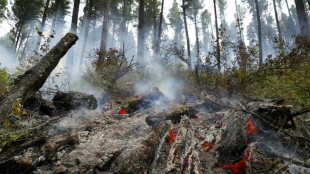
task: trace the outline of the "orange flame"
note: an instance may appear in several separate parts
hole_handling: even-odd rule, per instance
[[[175,140],[176,136],[173,134],[172,129],[171,127],[168,132],[168,136],[166,138],[166,142],[170,144]]]
[[[247,122],[246,125],[246,134],[249,135],[254,133],[255,131],[255,127],[253,123],[252,124],[252,120],[251,117],[249,117]]]
[[[118,111],[118,114],[127,114],[127,110],[126,109],[122,109]]]
[[[207,151],[210,151],[212,147],[212,144],[210,144],[206,142],[205,141],[202,145],[202,147],[203,149],[208,148]]]
[[[218,165],[222,168],[229,169],[231,169],[233,173],[238,174],[245,174],[246,172],[246,162],[249,156],[249,154],[248,149],[246,149],[244,158],[239,162],[237,163],[226,165],[222,166],[224,165]]]

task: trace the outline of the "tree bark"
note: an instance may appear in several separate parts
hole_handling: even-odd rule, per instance
[[[157,1],[152,2],[154,3],[153,6],[154,7],[153,18],[154,23],[153,24],[153,46],[156,51],[157,49],[157,42],[158,44],[157,39],[157,20],[156,13],[157,13],[156,9],[157,5]]]
[[[158,40],[157,48],[159,52],[159,46],[161,42],[162,28],[163,15],[164,5],[164,0],[162,0],[161,10],[160,19],[159,26],[158,35],[157,42]]]
[[[58,15],[59,3],[60,2],[56,0],[55,4],[56,3],[58,3],[57,6],[57,8],[53,15],[53,20],[52,25],[50,30],[50,34],[48,35],[52,35],[53,34],[53,30],[55,30],[57,17]]]
[[[145,64],[144,58],[145,54],[145,20],[145,0],[140,0],[139,5],[139,11],[138,34],[138,39],[137,56],[137,63]]]
[[[48,10],[49,8],[50,0],[47,0],[45,5],[43,15],[41,24],[40,29],[41,32],[43,32],[45,28],[45,25],[47,17]],[[38,51],[40,46],[41,40],[42,39],[40,35],[39,37],[38,35],[37,42],[35,50],[36,52]]]
[[[14,54],[17,54],[17,50],[19,41],[20,39],[23,26],[23,23],[21,23],[17,31],[17,36],[14,49]]]
[[[109,20],[110,14],[109,16],[110,10],[110,6],[111,0],[107,0],[106,3],[104,11],[104,17],[102,33],[101,43],[100,50],[101,54],[99,55],[97,67],[97,71],[99,70],[100,66],[104,62],[105,56],[105,54],[107,50],[107,44],[109,29]]]
[[[289,17],[289,21],[291,26],[295,26],[294,25],[293,18],[289,7],[288,2],[289,1],[285,0],[287,9],[288,11]],[[294,27],[294,31],[296,32],[296,28]],[[294,34],[295,34],[295,33],[294,32]]]
[[[27,95],[34,91],[39,90],[44,84],[46,80],[49,76],[55,67],[56,67],[60,60],[78,39],[76,35],[72,33],[69,33],[59,41],[56,46],[49,51],[37,64],[20,76],[14,81],[14,85],[11,89],[9,93],[5,98],[0,101],[1,104],[0,109],[0,122],[10,113],[13,104],[18,98],[25,99]]]
[[[303,0],[295,0],[296,9],[299,23],[301,32],[301,35],[306,36],[310,36],[310,31],[306,13]]]
[[[258,0],[255,0],[256,10],[257,23],[258,23],[257,27],[258,27],[257,29],[258,33],[259,49],[259,64],[262,64],[263,63],[262,54],[262,41],[261,26],[260,16],[259,7]]]
[[[188,59],[189,65],[189,69],[192,70],[192,65],[191,56],[190,47],[190,43],[188,31],[186,16],[186,9],[187,7],[185,5],[185,0],[182,0],[183,16],[185,28],[186,35],[187,45]]]
[[[216,2],[215,0],[213,1],[214,3],[214,10],[215,16],[216,36],[216,45],[217,43],[216,50],[217,66],[219,72],[221,69],[221,58],[220,54],[221,56],[220,50],[219,35],[218,23],[217,14]]]
[[[275,15],[277,26],[279,37],[281,40],[282,38],[282,37],[280,25],[278,16],[276,4],[275,0],[273,0],[273,3]]]
[[[83,66],[84,56],[86,48],[88,37],[90,25],[90,20],[92,15],[93,1],[94,0],[89,0],[89,3],[88,14],[85,20],[86,20],[86,25],[84,36],[83,44],[81,52],[80,59],[79,68],[82,68]]]
[[[72,19],[70,32],[75,33],[76,35],[77,31],[78,17],[79,8],[80,4],[80,0],[74,0],[74,6],[73,8]],[[69,50],[69,51],[66,64],[69,69],[69,72],[72,76],[74,64],[74,60],[75,46],[73,46],[73,48]]]
[[[200,68],[200,64],[201,66],[200,60],[200,56],[199,58],[200,52],[200,48],[198,34],[199,34],[197,20],[197,16],[196,14],[194,20],[195,28],[196,42],[197,59],[198,71]]]

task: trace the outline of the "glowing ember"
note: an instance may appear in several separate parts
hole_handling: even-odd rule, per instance
[[[207,151],[210,151],[212,147],[212,144],[210,144],[206,142],[205,141],[202,145],[202,147],[203,149],[208,148]]]
[[[249,135],[254,133],[255,131],[255,127],[253,123],[252,124],[252,120],[251,117],[249,117],[247,122],[246,125],[246,134]]]
[[[193,115],[192,114],[191,119],[197,119],[199,118],[195,115]]]
[[[215,119],[214,117],[215,121],[219,121],[223,119],[224,117],[223,116],[219,114],[215,114]]]
[[[118,111],[118,114],[127,114],[127,110],[126,109],[122,109]]]
[[[237,163],[226,165],[218,165],[222,168],[229,169],[231,169],[233,173],[238,174],[245,174],[246,172],[246,162],[249,156],[249,154],[248,149],[246,149],[244,158],[241,161]]]
[[[166,138],[166,142],[170,144],[175,140],[176,136],[173,134],[172,129],[171,127],[168,132],[168,136]]]
[[[192,149],[186,156],[184,159],[183,165],[182,168],[181,174],[183,174],[185,170],[188,166],[188,164],[189,158],[192,153]]]

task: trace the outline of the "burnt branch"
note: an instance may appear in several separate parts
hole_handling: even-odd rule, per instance
[[[237,108],[218,103],[212,100],[207,97],[206,98],[207,100],[216,105],[224,107],[237,111],[239,111],[250,114],[255,116],[261,120],[269,126],[274,129],[279,131],[280,132],[284,133],[286,135],[295,140],[299,140],[301,141],[310,143],[310,139],[304,137],[296,136],[295,136],[291,134],[279,127],[274,125],[266,120],[263,115],[258,114],[245,109]]]
[[[40,89],[44,84],[46,80],[54,69],[58,64],[60,60],[67,52],[76,42],[78,40],[78,36],[72,33],[68,33],[58,42],[56,46],[49,51],[39,62],[30,69],[26,71],[23,75],[20,76],[15,80],[14,85],[6,97],[0,101],[1,104],[0,109],[0,121],[10,113],[13,104],[16,100],[20,98],[24,100],[27,95],[32,92]]]

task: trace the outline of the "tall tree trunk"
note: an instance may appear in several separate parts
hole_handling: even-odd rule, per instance
[[[239,32],[238,32],[240,40],[243,41],[242,33],[241,26],[241,22],[240,24],[241,20],[239,17],[239,11],[238,7],[237,0],[235,0],[235,6],[236,10],[237,22],[236,27],[238,28]]]
[[[159,27],[158,34],[158,39],[157,37],[158,43],[157,47],[159,50],[159,46],[161,42],[162,28],[163,15],[164,5],[164,0],[162,0],[161,10],[160,19]]]
[[[25,45],[24,47],[21,55],[24,56],[25,54],[26,47],[28,46],[28,42],[30,37],[30,33],[31,34],[33,30],[31,26],[31,30],[30,28],[29,31],[28,31],[26,40]]]
[[[100,50],[101,54],[99,56],[97,64],[97,70],[100,70],[100,65],[104,62],[106,50],[107,50],[107,43],[109,30],[109,22],[110,4],[111,0],[107,0],[106,3],[104,11],[104,17],[102,33],[101,43]]]
[[[189,69],[192,70],[192,62],[191,58],[190,43],[188,31],[186,16],[186,9],[187,7],[185,5],[185,0],[182,0],[183,16],[184,21],[185,29],[187,44],[188,61],[189,65]]]
[[[41,32],[44,32],[45,26],[46,21],[49,7],[50,1],[51,0],[47,0],[45,5],[43,15],[41,24],[40,29]],[[38,51],[40,46],[41,40],[42,39],[40,35],[39,37],[38,35],[37,42],[35,49],[36,53]]]
[[[74,3],[72,15],[72,19],[70,32],[75,33],[75,35],[77,31],[78,17],[80,2],[80,0],[74,0]]]
[[[290,8],[289,7],[288,2],[289,1],[285,0],[287,9],[288,10],[290,25],[293,26],[294,26],[293,18],[291,12]]]
[[[58,9],[55,13],[54,11],[52,24],[49,35],[52,35],[54,30],[55,30],[56,25],[56,21],[58,14],[57,16],[58,13]]]
[[[121,31],[121,40],[123,43],[126,39],[127,37],[127,29],[126,25],[127,21],[126,14],[128,13],[126,13],[127,11],[126,10],[127,0],[123,0],[122,16]]]
[[[80,2],[80,0],[74,0],[73,10],[72,14],[71,27],[70,32],[74,33],[75,35],[77,32],[78,17]],[[66,64],[69,69],[69,73],[72,75],[73,74],[74,60],[75,46],[74,46],[69,50],[68,54]]]
[[[279,37],[281,40],[282,38],[282,37],[280,25],[278,16],[276,4],[275,0],[273,0],[273,3],[275,15],[277,26]]]
[[[214,8],[215,18],[216,34],[216,45],[217,43],[216,50],[217,66],[219,72],[221,69],[221,55],[220,50],[219,35],[219,30],[218,26],[217,11],[216,4],[216,0],[212,1],[214,2]]]
[[[257,29],[258,33],[259,49],[259,64],[262,64],[263,63],[262,54],[262,41],[261,26],[260,16],[259,7],[258,0],[255,0],[256,9],[257,25],[258,23],[257,27],[258,27]]]
[[[303,0],[295,0],[296,9],[301,33],[304,36],[310,36],[310,31],[306,13]]]
[[[86,22],[85,31],[84,35],[84,39],[80,57],[79,68],[82,68],[83,67],[84,57],[85,52],[88,38],[89,31],[90,25],[90,21],[92,16],[93,0],[89,0],[88,6],[89,5],[88,9],[88,13],[86,19],[85,18]]]
[[[19,41],[21,37],[21,33],[23,28],[23,24],[24,26],[23,21],[19,27],[17,34],[17,36],[14,49],[14,54],[17,54],[18,49],[17,51]]]
[[[46,0],[46,1],[43,14],[42,20],[40,28],[41,33],[42,32],[44,32],[45,26],[46,21],[49,7],[50,1],[51,0]],[[42,39],[41,36],[38,36],[37,41],[36,48],[35,46],[35,51],[38,52],[40,46],[41,40]]]
[[[145,62],[145,28],[145,8],[144,10],[145,4],[145,0],[140,0],[139,3],[139,11],[138,34],[138,39],[137,56],[137,63],[141,63],[144,64]]]
[[[195,28],[196,42],[197,59],[197,63],[199,70],[200,68],[200,64],[201,66],[200,61],[200,48],[198,35],[199,33],[197,23],[197,15],[195,15],[194,22]]]
[[[157,10],[156,12],[157,7],[156,9],[157,5],[157,0],[153,1],[154,5],[153,3],[154,10],[153,17],[154,24],[153,22],[153,46],[156,51],[157,49],[157,20],[156,16]]]

